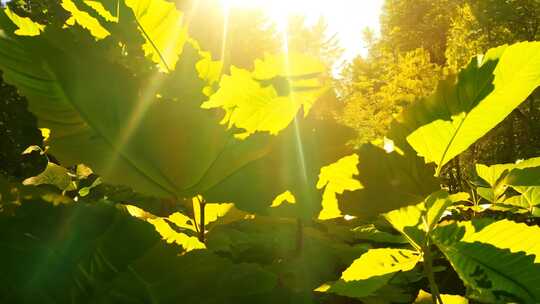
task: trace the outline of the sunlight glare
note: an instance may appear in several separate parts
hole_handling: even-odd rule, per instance
[[[223,34],[222,42],[221,55],[220,60],[225,60],[225,59],[227,44],[229,29],[229,25],[230,11],[233,3],[231,2],[234,0],[222,0],[222,2],[224,13],[224,22],[223,31],[222,36]]]
[[[271,21],[275,23],[279,30],[283,32],[286,21],[290,15],[302,15],[306,17],[306,22],[313,25],[321,16],[327,21],[328,25],[329,34],[336,34],[345,50],[344,59],[351,59],[358,55],[366,55],[367,51],[367,46],[362,40],[362,32],[364,28],[369,27],[377,36],[380,30],[379,18],[384,4],[384,0],[336,0],[332,1],[324,0],[274,0],[270,1],[266,0],[220,0],[230,7],[254,9],[260,9],[266,12]]]

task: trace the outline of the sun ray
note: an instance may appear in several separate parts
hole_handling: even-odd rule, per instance
[[[230,0],[224,0],[223,2],[224,16],[224,23],[223,27],[222,40],[221,55],[220,60],[225,61],[227,48],[228,47],[227,43],[229,31],[229,21],[231,9],[231,4]]]

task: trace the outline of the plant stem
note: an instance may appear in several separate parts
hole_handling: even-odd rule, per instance
[[[199,241],[205,244],[205,208],[206,202],[203,200],[199,200],[200,217],[199,222],[200,226],[199,231]]]
[[[459,154],[454,160],[454,162],[456,170],[456,185],[457,189],[456,190],[457,192],[462,191],[462,177],[461,170],[460,159]]]
[[[303,227],[303,223],[302,219],[298,218],[297,219],[296,241],[296,254],[300,256],[303,250],[304,242]]]
[[[423,248],[424,258],[424,272],[428,279],[430,285],[430,289],[432,296],[433,303],[436,304],[438,303],[443,304],[442,298],[441,298],[439,290],[435,280],[433,271],[432,258],[429,244],[428,244]]]

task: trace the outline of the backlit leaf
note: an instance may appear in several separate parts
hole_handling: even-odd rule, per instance
[[[540,157],[519,161],[515,163],[502,164],[498,164],[489,166],[481,164],[476,164],[475,168],[477,173],[479,177],[486,181],[490,186],[495,187],[505,172],[507,174],[514,169],[521,169],[535,167],[540,167]]]
[[[540,242],[538,227],[528,227],[523,224],[518,224],[508,221],[501,221],[486,225],[478,222],[455,224],[439,227],[435,230],[434,241],[469,289],[469,296],[483,302],[505,302],[536,303],[540,298],[540,264],[535,263],[535,249]]]
[[[166,72],[170,72],[174,70],[188,38],[187,30],[187,26],[184,19],[184,14],[177,9],[174,3],[164,0],[125,0],[126,5],[132,9],[134,13],[139,26],[146,40],[143,49],[146,55],[159,65],[161,71]]]
[[[72,0],[62,0],[61,6],[67,11],[71,13],[71,17],[65,23],[70,26],[77,24],[86,29],[97,39],[103,39],[111,34],[100,24],[100,23],[97,19],[89,15],[87,12],[80,10]]]
[[[441,82],[435,94],[415,104],[403,113],[397,124],[409,131],[400,131],[402,135],[407,134],[407,142],[428,162],[434,162],[437,166],[437,173],[448,162],[466,149],[499,123],[527,98],[540,84],[540,42],[525,42],[506,47],[501,47],[490,50],[484,57],[477,57],[463,70],[459,74],[457,79],[450,78]],[[394,130],[398,129],[395,124]]]
[[[9,7],[6,7],[4,10],[6,14],[9,18],[18,28],[14,33],[21,36],[35,36],[39,35],[44,30],[45,26],[33,21],[27,17],[21,17],[11,11]]]
[[[398,231],[402,233],[417,250],[425,247],[427,238],[439,222],[445,210],[455,202],[469,196],[466,194],[458,194],[450,195],[446,192],[442,191],[438,191],[430,195],[421,203],[416,205],[404,207],[394,210],[383,215],[384,218]]]
[[[382,248],[380,249],[372,249],[365,253],[343,272],[341,278],[345,281],[351,281],[366,280],[374,277],[381,276],[401,271],[408,271],[415,267],[417,263],[421,260],[420,254],[416,251],[401,249],[388,249]]]
[[[36,176],[25,179],[23,182],[24,185],[34,185],[34,186],[46,184],[47,185],[53,185],[57,187],[61,190],[67,189],[70,185],[72,181],[71,177],[68,175],[69,171],[63,167],[53,163],[49,162],[47,166],[43,172]]]
[[[165,240],[169,243],[175,243],[181,246],[188,252],[197,249],[203,249],[207,247],[197,239],[197,237],[187,235],[183,233],[175,231],[164,219],[158,218],[156,219],[148,219],[148,222],[154,226],[156,230],[162,237]]]
[[[369,144],[361,147],[357,153],[359,157],[357,179],[363,187],[359,190],[353,191],[346,191],[339,196],[340,208],[344,213],[362,218],[372,218],[378,215],[401,207],[420,203],[431,193],[440,189],[437,179],[433,176],[434,172],[433,168],[425,163],[415,155],[407,154],[402,155],[396,152],[388,153],[381,148]]]
[[[344,191],[353,191],[361,188],[360,182],[353,177],[358,174],[358,170],[357,166],[359,161],[358,155],[354,154],[345,157],[332,164],[321,168],[317,184],[317,188],[320,189],[324,188],[322,207],[323,208],[319,214],[318,219],[323,220],[341,217],[342,213],[339,209],[338,202],[336,194],[343,194]]]
[[[118,12],[115,13],[118,15],[114,16],[100,1],[87,0],[84,0],[84,3],[89,6],[93,9],[108,22],[117,22],[119,21]]]
[[[324,67],[313,58],[308,56],[295,55],[289,58],[293,69],[289,72],[284,67],[286,55],[277,55],[273,56],[267,55],[264,61],[255,61],[255,68],[253,72],[231,66],[231,74],[222,77],[217,92],[210,96],[209,100],[201,106],[206,109],[221,108],[226,111],[222,123],[227,124],[229,128],[234,127],[245,131],[236,135],[240,138],[244,138],[256,132],[268,132],[274,135],[287,127],[294,119],[302,107],[304,111],[304,116],[308,114],[313,104],[324,91],[324,86],[317,78],[317,73],[323,73]]]
[[[448,304],[469,304],[469,302],[465,297],[458,295],[457,295],[440,294],[441,300],[442,298],[443,303]],[[414,303],[415,304],[434,304],[432,300],[432,296],[430,293],[423,291],[425,290],[420,290],[417,298]]]

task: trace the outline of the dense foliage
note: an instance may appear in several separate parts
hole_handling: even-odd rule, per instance
[[[339,82],[340,99],[345,103],[345,108],[337,113],[338,120],[358,131],[357,144],[369,142],[383,137],[389,129],[393,116],[420,97],[429,96],[435,89],[438,81],[456,73],[469,63],[471,57],[483,53],[496,46],[524,41],[538,40],[538,6],[538,1],[502,0],[498,1],[449,0],[425,1],[398,0],[386,1],[381,19],[381,35],[377,38],[369,30],[364,34],[369,42],[369,54],[367,58],[358,57],[344,70],[343,80]],[[505,120],[446,167],[443,171],[444,183],[453,191],[469,191],[467,180],[474,178],[474,162],[488,163],[513,162],[518,159],[534,157],[540,152],[539,125],[539,96],[537,92],[528,97],[527,101],[514,110]]]
[[[0,68],[2,75],[0,210],[0,301],[8,303],[538,303],[540,299],[540,228],[535,224],[540,216],[540,160],[535,145],[536,91],[540,84],[540,45],[529,19],[537,18],[529,1],[495,1],[491,4],[459,1],[386,1],[381,39],[371,38],[370,57],[353,61],[334,90],[330,72],[341,51],[334,37],[327,38],[324,20],[308,28],[300,17],[290,22],[287,50],[281,50],[275,30],[260,15],[240,12],[228,38],[216,37],[216,26],[226,18],[213,1],[172,3],[166,0],[64,0],[59,2],[14,1],[0,10]],[[472,150],[507,144],[508,138],[496,144],[497,138],[510,134],[514,145],[524,134],[515,131],[518,111],[529,124],[530,144],[517,145],[509,158],[528,157],[493,165],[506,152],[492,151],[486,165]],[[520,6],[515,19],[502,13],[513,5]],[[471,165],[461,176],[460,158]],[[493,133],[509,124],[512,132]],[[245,46],[257,38],[257,49]],[[467,39],[473,27],[475,38]]]

